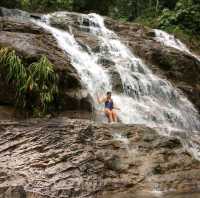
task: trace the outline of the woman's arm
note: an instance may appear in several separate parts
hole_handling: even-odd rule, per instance
[[[97,94],[97,102],[100,104],[106,101],[106,98],[104,97],[100,98]]]

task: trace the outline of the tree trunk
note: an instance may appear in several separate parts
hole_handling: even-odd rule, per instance
[[[151,10],[152,4],[152,0],[149,0],[149,7]]]

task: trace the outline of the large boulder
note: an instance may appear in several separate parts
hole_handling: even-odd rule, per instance
[[[24,197],[45,198],[55,197],[59,198],[80,197],[86,197],[90,198],[99,197],[117,197],[118,194],[124,193],[135,192],[168,191],[172,190],[176,192],[191,192],[194,190],[199,190],[200,182],[200,162],[192,158],[189,154],[185,152],[180,143],[176,138],[172,138],[160,136],[154,130],[138,125],[111,125],[99,124],[85,120],[72,120],[64,117],[49,120],[45,120],[10,121],[5,120],[0,122],[0,197],[7,198],[20,198]]]

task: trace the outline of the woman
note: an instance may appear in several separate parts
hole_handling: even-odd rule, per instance
[[[119,109],[119,108],[114,107],[114,103],[111,96],[111,92],[107,92],[106,96],[100,99],[101,98],[97,97],[97,100],[99,104],[102,103],[106,104],[105,105],[105,107],[104,111],[108,119],[109,123],[116,122],[117,122],[117,115],[114,109],[120,110]]]

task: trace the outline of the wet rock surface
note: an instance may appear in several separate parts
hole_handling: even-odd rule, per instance
[[[200,79],[198,74],[200,71],[200,62],[196,59],[190,55],[170,47],[164,46],[155,39],[155,34],[153,30],[142,25],[133,23],[123,22],[116,21],[110,18],[105,17],[105,24],[108,28],[112,30],[119,36],[123,43],[129,47],[133,52],[136,55],[143,59],[143,60],[152,70],[156,74],[163,78],[166,78],[174,84],[178,88],[182,90],[190,100],[194,103],[196,107],[200,110],[200,91],[199,87]],[[65,12],[60,15],[56,13],[49,19],[52,25],[65,30],[69,31],[69,26],[71,31],[82,46],[85,46],[85,48],[90,47],[94,53],[98,53],[101,47],[101,43],[93,37],[88,30],[88,26],[91,25],[87,17],[76,13]],[[103,57],[99,60],[106,69],[107,67],[109,72],[111,75],[111,79],[114,85],[114,90],[118,91],[122,91],[122,84],[115,72],[114,65]]]
[[[35,119],[23,121],[0,120],[0,198],[43,198],[56,197],[60,198],[83,197],[125,197],[126,193],[134,193],[144,191],[166,191],[189,192],[199,190],[200,186],[200,163],[191,157],[182,147],[179,141],[175,138],[159,136],[155,130],[137,125],[126,125],[118,124],[114,125],[98,124],[86,119],[91,119],[91,114],[69,111],[64,115],[72,118],[85,117],[85,120],[71,119],[64,117],[49,119]],[[71,64],[69,58],[58,46],[52,35],[32,23],[28,19],[30,15],[34,18],[40,18],[39,15],[29,14],[16,10],[12,11],[0,9],[0,47],[8,46],[16,50],[17,54],[22,57],[28,64],[38,59],[44,53],[54,65],[60,77],[60,87],[63,92],[64,109],[71,110],[77,109],[90,111],[92,102],[81,82],[78,73]],[[127,46],[147,63],[156,74],[168,79],[185,92],[198,108],[200,108],[199,62],[189,55],[183,53],[171,48],[163,46],[154,39],[154,31],[137,24],[122,23],[106,18],[105,22],[108,27],[116,32]],[[73,32],[80,45],[86,50],[88,45],[95,54],[100,50],[99,41],[90,35],[86,28],[83,33],[80,24],[87,26],[89,22],[85,19],[81,20],[77,13],[67,13],[63,21],[58,19],[51,21],[53,25]],[[0,74],[0,105],[13,105],[15,98],[14,89],[5,83],[4,75]],[[114,64],[104,57],[100,57],[99,62],[111,73],[114,89],[121,92],[122,86],[117,73],[113,68]],[[14,112],[12,108],[8,111],[4,109],[4,113],[0,114],[0,118],[10,118]]]
[[[198,74],[200,71],[200,63],[197,59],[190,55],[186,53],[170,47],[164,46],[160,43],[155,40],[155,34],[153,30],[143,26],[139,24],[114,22],[115,21],[111,19],[107,18],[105,22],[108,27],[113,30],[119,35],[122,40],[133,52],[133,53],[142,58],[145,63],[151,68],[154,73],[162,77],[162,78],[166,78],[174,84],[177,88],[181,89],[184,93],[190,100],[198,109],[200,112],[200,84],[200,77]]]
[[[35,25],[27,19],[24,19],[12,17],[0,17],[0,47],[8,47],[14,49],[16,52],[23,60],[26,64],[30,64],[39,59],[42,55],[46,55],[50,61],[54,64],[56,72],[59,74],[59,80],[60,78],[59,86],[62,93],[63,103],[63,109],[73,110],[80,109],[84,110],[91,111],[91,99],[88,94],[85,90],[81,83],[80,78],[75,68],[71,65],[69,57],[58,47],[57,43],[51,34],[45,31],[41,28]],[[0,104],[13,105],[15,102],[15,89],[11,85],[6,83],[5,75],[1,69],[0,80]]]
[[[125,193],[131,190],[135,192],[158,190],[175,190],[179,192],[188,192],[199,189],[200,181],[200,163],[192,158],[189,154],[185,152],[177,139],[173,138],[161,137],[153,130],[142,126],[134,125],[124,125],[120,124],[112,125],[94,123],[88,120],[82,120],[70,119],[66,117],[61,117],[53,119],[35,119],[23,121],[0,121],[0,197],[5,198],[13,198],[32,197],[36,198],[59,197],[65,198],[70,197],[104,197],[109,193],[114,194]]]
[[[31,14],[18,10],[11,10],[0,8],[0,46],[8,46],[14,48],[28,63],[37,59],[42,54],[46,54],[55,66],[60,76],[60,87],[63,92],[63,101],[65,101],[64,109],[72,110],[76,109],[81,110],[91,111],[92,107],[92,101],[88,93],[86,94],[83,85],[81,85],[80,78],[73,66],[70,63],[69,57],[60,49],[52,35],[30,22],[30,18],[38,19],[43,17],[37,14]],[[182,90],[200,111],[200,79],[199,75],[200,69],[200,62],[190,55],[172,48],[164,46],[155,40],[155,34],[153,30],[139,24],[120,22],[105,17],[105,25],[116,33],[127,46],[138,56],[143,59],[146,64],[158,75],[169,80],[178,88]],[[88,27],[90,23],[89,19],[83,15],[71,12],[61,12],[60,15],[58,11],[50,19],[50,23],[54,26],[71,32],[74,36],[82,48],[90,53],[98,53],[101,47],[100,41],[90,33]],[[113,86],[113,89],[118,92],[122,92],[123,86],[113,63],[106,57],[99,57],[98,62],[109,72]],[[0,88],[7,87],[8,92],[4,93],[4,89],[0,89],[0,104],[12,104],[14,99],[13,88],[5,85],[5,79],[1,76]],[[88,51],[88,45],[92,51]]]

